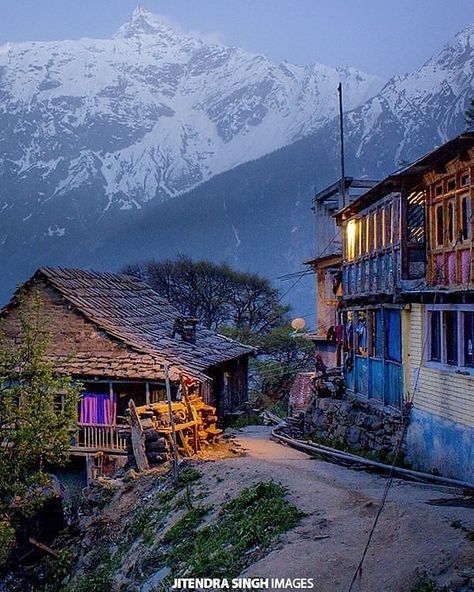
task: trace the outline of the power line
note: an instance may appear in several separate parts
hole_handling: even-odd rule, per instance
[[[371,529],[359,563],[353,575],[348,591],[351,592],[354,584],[358,576],[361,576],[364,562],[386,502],[388,494],[393,483],[395,467],[405,438],[409,422],[409,409],[404,409],[403,424],[401,435],[394,450],[394,453],[388,480],[386,483],[379,507]],[[419,379],[428,341],[428,331],[426,331],[424,337],[420,359],[413,388],[412,398],[409,402],[411,408],[415,400],[415,396],[418,390],[419,383]],[[438,285],[434,291],[433,306],[436,306],[439,293],[442,285]],[[457,245],[460,241],[459,235],[449,254],[454,253]],[[470,222],[474,215],[474,211],[470,218]]]

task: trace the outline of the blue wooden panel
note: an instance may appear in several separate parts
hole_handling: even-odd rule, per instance
[[[355,376],[354,381],[354,391],[359,394],[364,396],[368,396],[368,359],[364,357],[355,355],[354,372]]]
[[[385,404],[390,405],[394,407],[401,408],[403,403],[403,368],[401,364],[387,361],[385,364]]]
[[[350,372],[345,371],[344,374],[346,381],[347,387],[350,391],[354,391],[355,389],[355,372],[353,368]]]
[[[384,362],[378,359],[370,358],[369,361],[369,375],[368,396],[375,399],[384,400]]]

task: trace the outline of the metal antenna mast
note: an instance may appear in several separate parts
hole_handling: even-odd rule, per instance
[[[342,83],[339,83],[338,87],[339,101],[339,107],[340,129],[340,147],[341,169],[341,186],[340,190],[341,196],[341,202],[340,204],[342,208],[346,206],[346,196],[345,173],[344,144],[343,112],[343,100]]]

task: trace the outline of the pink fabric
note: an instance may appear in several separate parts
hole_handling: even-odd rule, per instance
[[[462,284],[467,284],[470,280],[470,276],[471,258],[469,250],[463,250],[461,253],[461,280]]]
[[[443,284],[444,282],[444,276],[443,255],[437,255],[435,259],[436,268],[435,271],[435,284]]]
[[[447,257],[448,277],[448,283],[451,284],[455,284],[456,282],[456,261],[455,257],[456,257],[455,253],[449,253]]]

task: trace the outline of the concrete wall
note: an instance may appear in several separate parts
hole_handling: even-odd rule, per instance
[[[470,427],[445,419],[437,415],[414,408],[411,413],[410,422],[407,433],[407,459],[415,469],[436,473],[444,476],[474,483],[474,429]]]

